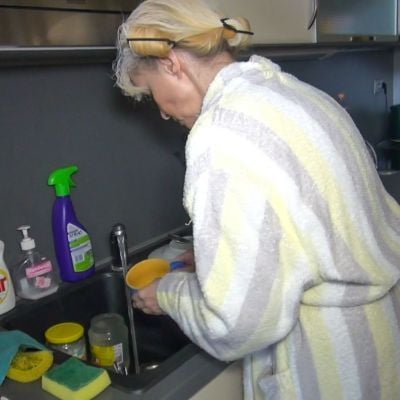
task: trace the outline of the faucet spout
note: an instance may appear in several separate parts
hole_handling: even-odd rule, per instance
[[[120,263],[120,268],[116,269],[114,266],[114,271],[123,271],[124,284],[128,268],[128,263],[127,261],[128,253],[126,227],[120,223],[113,226],[111,234],[112,245],[113,247],[113,240],[117,246]],[[137,343],[135,326],[134,321],[133,308],[131,298],[130,288],[125,284],[125,291],[129,321],[129,325],[132,342],[133,355],[134,365],[134,370],[136,374],[140,374],[140,367],[138,355]]]

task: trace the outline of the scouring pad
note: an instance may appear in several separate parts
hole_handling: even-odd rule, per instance
[[[101,368],[89,366],[76,358],[72,357],[63,363],[47,372],[42,378],[42,388],[56,397],[62,400],[90,400],[109,386],[111,382],[107,371]]]

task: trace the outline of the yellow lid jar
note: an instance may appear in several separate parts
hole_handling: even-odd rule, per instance
[[[87,357],[86,344],[84,336],[84,329],[81,324],[74,322],[64,322],[52,326],[45,331],[45,336],[47,344],[51,348],[65,353],[85,361]]]

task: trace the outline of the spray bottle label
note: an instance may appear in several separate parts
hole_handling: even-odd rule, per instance
[[[68,239],[70,251],[72,259],[73,267],[75,272],[82,272],[87,270],[93,266],[94,262],[92,248],[90,239],[87,233],[79,227],[71,223],[67,223],[67,227]]]
[[[5,270],[0,268],[0,304],[1,304],[6,300],[9,289],[10,279],[8,274]]]

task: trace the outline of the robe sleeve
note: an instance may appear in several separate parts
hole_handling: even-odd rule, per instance
[[[206,167],[186,190],[189,201],[188,211],[193,223],[194,248],[196,264],[196,273],[177,272],[169,274],[160,281],[157,294],[160,307],[176,321],[190,339],[214,357],[223,360],[233,360],[277,342],[289,332],[297,320],[300,301],[305,287],[309,286],[312,278],[306,261],[287,220],[283,226],[272,205],[274,196],[273,188],[268,188],[265,181],[260,182],[259,177],[246,170],[234,156],[218,155],[218,163],[210,168]]]

